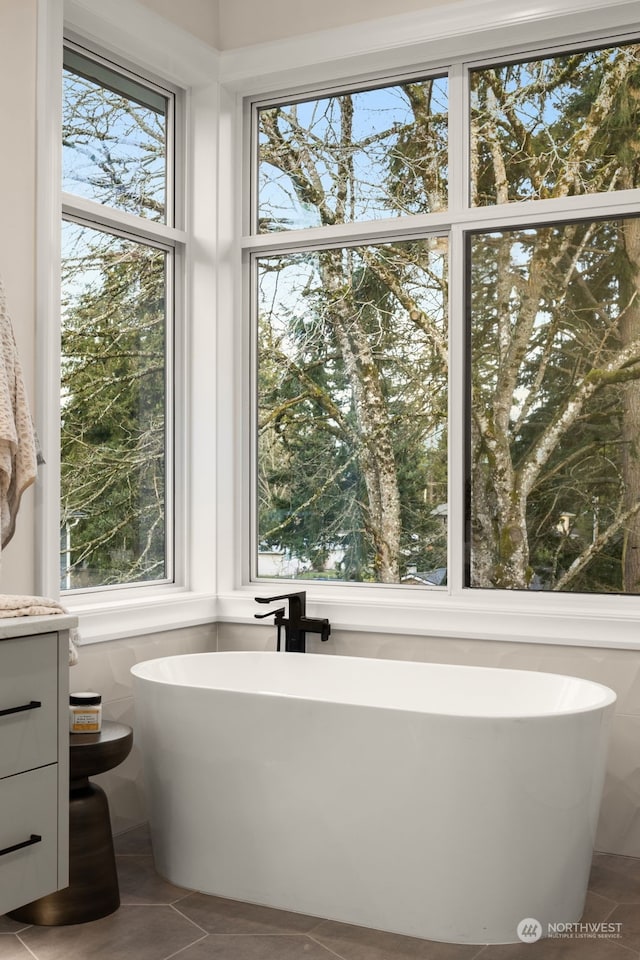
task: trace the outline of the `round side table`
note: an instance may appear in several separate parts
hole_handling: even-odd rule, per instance
[[[133,741],[133,731],[128,725],[104,721],[100,733],[70,734],[69,867],[69,886],[32,902],[11,912],[11,917],[22,922],[43,925],[66,925],[91,921],[108,915],[119,908],[120,898],[107,797],[101,787],[89,781],[89,776],[102,773],[119,765],[129,755]]]

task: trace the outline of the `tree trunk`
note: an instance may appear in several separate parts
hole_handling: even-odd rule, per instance
[[[622,472],[624,484],[623,510],[631,510],[640,496],[640,381],[632,380],[622,386],[623,413],[622,418]],[[622,288],[627,287],[622,303],[626,305],[621,320],[621,338],[624,346],[640,338],[640,220],[632,218],[623,221],[622,232],[624,250],[629,266]],[[640,516],[637,512],[627,524],[625,529],[623,555],[623,592],[627,594],[640,594]]]
[[[376,582],[397,583],[399,579],[399,556],[401,525],[400,502],[396,464],[386,406],[379,373],[366,332],[363,328],[356,306],[349,295],[349,282],[344,265],[340,261],[342,251],[328,251],[321,257],[323,284],[329,295],[329,307],[328,312],[352,387],[360,447],[358,457],[367,493],[366,512],[368,516],[367,528],[374,547],[374,566]]]

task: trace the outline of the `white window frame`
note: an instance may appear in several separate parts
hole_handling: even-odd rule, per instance
[[[186,254],[184,375],[179,401],[186,422],[184,475],[185,505],[183,529],[176,532],[185,545],[182,582],[171,589],[99,603],[74,604],[85,642],[152,633],[196,623],[229,621],[255,625],[255,594],[269,594],[270,585],[250,581],[250,423],[248,306],[244,297],[243,195],[247,181],[243,100],[388,72],[430,68],[460,55],[475,60],[500,55],[526,39],[532,45],[544,45],[559,37],[605,30],[611,35],[640,27],[637,0],[537,0],[534,9],[528,0],[469,0],[310,35],[218,53],[135,2],[120,0],[38,0],[37,311],[37,425],[46,462],[36,488],[38,591],[56,597],[58,585],[59,515],[59,373],[60,150],[62,38],[64,28],[151,71],[186,91]],[[545,596],[543,605],[532,596],[448,589],[444,594],[365,585],[308,584],[311,613],[330,617],[334,630],[352,631],[355,645],[358,630],[407,635],[519,640],[548,643],[640,648],[638,597]],[[449,518],[452,543],[463,544],[462,515]],[[454,365],[450,395],[463,396],[464,382]],[[452,417],[452,430],[464,430],[461,404]],[[453,76],[450,97],[464,96],[459,77]],[[454,310],[462,310],[462,291],[454,291]],[[452,333],[452,351],[463,349]],[[459,220],[452,225],[452,235],[463,228]],[[383,224],[370,233],[380,237]]]
[[[175,530],[183,528],[182,515],[185,505],[182,475],[174,470],[177,459],[184,463],[185,450],[181,411],[177,406],[175,397],[182,369],[176,361],[176,346],[184,342],[183,318],[186,233],[184,229],[183,165],[182,92],[166,83],[162,86],[156,77],[145,75],[140,81],[167,98],[166,183],[166,222],[147,219],[84,198],[78,194],[63,191],[61,196],[62,220],[93,229],[162,251],[167,257],[165,276],[165,381],[164,385],[165,429],[165,523],[165,575],[156,581],[102,585],[90,588],[72,588],[60,592],[66,603],[105,602],[112,598],[124,599],[135,592],[144,596],[153,588],[162,590],[171,584],[184,582],[183,542],[175,537]],[[66,32],[63,45],[98,63],[105,63],[116,73],[137,78],[134,65],[111,61],[103,50],[95,48],[76,35]]]
[[[451,73],[450,98],[460,105],[449,133],[455,151],[465,114],[464,64],[474,64],[568,47],[606,37],[615,40],[640,34],[638,6],[625,0],[541,0],[534,13],[524,0],[514,0],[505,11],[503,0],[486,0],[482,4],[463,2],[448,11],[447,6],[352,28],[229,52],[221,56],[221,174],[235,189],[220,222],[221,250],[226,251],[219,278],[224,309],[219,318],[219,375],[222,394],[233,399],[232,416],[219,425],[219,459],[226,467],[219,475],[220,512],[218,529],[219,557],[218,600],[219,620],[251,620],[254,595],[271,593],[275,584],[251,581],[252,519],[252,425],[250,256],[305,248],[314,244],[368,242],[390,238],[391,225],[382,221],[255,236],[250,233],[251,158],[249,144],[251,122],[244,103],[264,99],[286,99],[328,88],[412,72],[432,73],[454,60],[459,63]],[[453,484],[449,525],[451,573],[448,588],[438,591],[387,585],[292,582],[292,589],[305,588],[314,614],[329,617],[335,629],[435,636],[639,648],[640,597],[473,590],[463,586],[464,514],[463,486],[464,466],[464,308],[462,283],[451,282],[450,478]],[[468,211],[464,203],[466,164],[452,168],[450,211],[411,218],[414,231],[451,231],[451,277],[462,276],[461,235],[465,227],[514,227],[521,222],[524,203],[512,209],[490,207]],[[640,213],[640,189],[597,197],[571,198],[572,212],[597,218]],[[569,207],[564,200],[528,201],[527,222],[533,225],[568,216]],[[278,594],[286,586],[278,580]]]
[[[150,223],[146,226],[148,240],[171,243],[180,262],[175,297],[183,322],[177,326],[174,353],[176,383],[173,400],[176,431],[174,488],[176,492],[174,581],[64,594],[65,605],[79,616],[83,643],[157,632],[215,620],[215,499],[212,495],[215,471],[215,386],[211,373],[216,346],[212,310],[216,295],[215,276],[216,248],[215,209],[217,134],[217,53],[144,8],[122,0],[99,3],[94,0],[38,0],[37,323],[36,361],[39,387],[35,418],[45,459],[36,488],[37,531],[36,572],[39,593],[56,598],[59,594],[58,564],[60,501],[59,363],[60,355],[60,224],[62,209],[87,221],[109,221],[102,206],[61,192],[60,134],[62,109],[61,90],[63,35],[102,51],[179,91],[183,100],[184,128],[180,133],[185,153],[177,170],[185,184],[185,204],[179,227]],[[110,226],[126,225],[127,214],[116,214]],[[192,414],[202,410],[204,422]]]

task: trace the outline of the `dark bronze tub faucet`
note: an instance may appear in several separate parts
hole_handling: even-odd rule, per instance
[[[282,607],[264,614],[255,614],[256,619],[262,619],[273,616],[275,625],[277,629],[277,651],[281,650],[281,632],[283,628],[285,637],[284,648],[286,652],[306,652],[306,632],[319,633],[322,641],[326,641],[331,633],[331,627],[328,619],[322,619],[310,618],[306,616],[306,591],[302,591],[273,597],[256,597],[256,602],[266,604],[281,600],[288,601],[288,617],[285,617],[285,608]]]

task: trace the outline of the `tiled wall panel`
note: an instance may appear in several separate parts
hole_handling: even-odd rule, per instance
[[[70,669],[70,691],[95,690],[103,696],[103,718],[128,724],[134,728],[134,745],[128,758],[116,768],[93,778],[97,784],[101,785],[108,795],[114,833],[120,833],[147,820],[143,779],[143,759],[135,741],[135,708],[130,670],[134,664],[145,660],[185,653],[205,652],[216,648],[216,625],[204,625],[182,630],[169,631],[149,637],[136,637],[80,647],[78,664]]]
[[[640,857],[640,654],[636,651],[538,644],[515,643],[336,631],[325,644],[310,636],[308,645],[311,652],[525,669],[568,674],[607,684],[618,694],[608,760],[608,766],[596,844],[598,851]],[[97,690],[103,694],[104,717],[133,725],[135,738],[135,716],[130,669],[135,662],[179,653],[215,650],[266,650],[274,648],[274,629],[267,625],[219,624],[188,629],[81,647],[79,664],[71,669],[71,690]],[[129,758],[118,768],[96,778],[109,795],[115,833],[121,832],[146,820],[141,756],[135,745]]]
[[[576,676],[606,684],[617,693],[616,712],[612,729],[603,799],[596,840],[596,849],[603,852],[640,857],[640,652],[602,648],[376,634],[358,632],[336,631],[325,644],[311,637],[307,649],[320,653],[500,667],[551,672]],[[218,649],[273,649],[273,627],[252,628],[238,624],[219,624]]]

